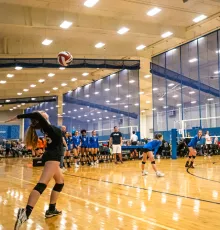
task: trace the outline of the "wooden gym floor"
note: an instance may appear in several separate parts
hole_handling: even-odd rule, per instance
[[[196,161],[197,165],[196,169],[190,169],[188,174],[184,167],[185,159],[171,160],[157,160],[157,164],[161,170],[166,173],[165,178],[156,178],[149,163],[148,166],[149,176],[142,177],[140,173],[140,167],[141,161],[130,161],[123,164],[115,165],[112,163],[107,163],[92,167],[84,166],[77,170],[73,168],[68,170],[65,174],[65,186],[58,201],[57,208],[63,210],[62,216],[44,220],[44,210],[48,208],[49,194],[54,182],[50,183],[47,189],[41,197],[28,222],[24,224],[21,229],[34,230],[51,230],[55,229],[64,230],[79,230],[83,229],[96,230],[142,230],[176,229],[191,230],[220,230],[220,156],[215,156],[210,158],[197,157]],[[42,168],[32,168],[30,164],[30,159],[0,159],[0,230],[12,230],[16,217],[17,209],[25,206],[30,192],[33,188],[37,181],[41,172]]]

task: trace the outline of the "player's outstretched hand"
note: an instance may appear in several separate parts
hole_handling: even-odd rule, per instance
[[[10,119],[5,121],[4,123],[9,123],[9,122],[17,120],[17,116],[14,117]]]

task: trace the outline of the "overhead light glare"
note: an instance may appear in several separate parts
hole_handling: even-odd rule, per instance
[[[53,41],[54,40],[46,39],[41,43],[46,46],[50,45]]]
[[[145,46],[147,45],[142,45],[144,44],[138,46],[137,45],[136,50],[142,50],[147,47]]]
[[[207,18],[207,16],[202,14],[202,15],[199,16],[193,19],[193,22],[197,23]]]
[[[169,31],[164,33],[161,35],[162,38],[166,38],[172,35],[173,35],[173,33]]]
[[[98,0],[87,0],[84,2],[84,6],[88,7],[92,7],[98,3],[100,1]]]
[[[73,23],[69,21],[64,20],[60,25],[60,27],[64,29],[68,29]]]
[[[128,32],[130,30],[126,27],[124,27],[120,28],[117,32],[118,34],[122,35]]]
[[[149,16],[154,16],[160,12],[161,12],[161,9],[157,7],[154,7],[154,8],[148,11],[147,14]]]
[[[105,43],[100,42],[96,44],[95,47],[97,48],[101,48],[105,46]]]

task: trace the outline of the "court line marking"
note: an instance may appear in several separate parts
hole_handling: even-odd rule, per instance
[[[74,175],[76,174],[71,174],[63,173],[64,175],[69,176],[85,179],[90,180],[92,180],[105,183],[127,187],[138,189],[146,191],[149,191],[161,194],[163,194],[178,197],[179,197],[192,200],[197,200],[199,201],[213,204],[220,205],[220,202],[218,202],[202,199],[195,197],[186,196],[178,194],[166,192],[145,188],[135,186],[126,184],[116,183],[111,181],[107,181],[98,179],[92,178],[82,176]],[[22,167],[31,169],[30,168],[23,165]],[[35,168],[35,170],[40,171],[42,172],[43,171]],[[6,165],[13,167],[9,164]],[[16,166],[17,165],[12,165],[14,166]],[[202,164],[197,164],[200,165]]]
[[[74,196],[63,192],[60,193],[67,196],[68,196],[77,200],[83,201],[84,202],[88,202],[88,203],[93,205],[98,206],[101,208],[111,210],[111,211],[130,218],[143,222],[147,223],[151,225],[162,228],[166,230],[176,230],[176,229],[168,227],[167,226],[156,223],[149,220],[148,220],[134,216],[124,212],[119,211],[119,210],[108,207],[92,201]],[[30,184],[36,185],[37,184],[20,178],[14,177],[10,175],[7,175],[7,177],[10,177],[18,180],[23,181]],[[46,189],[51,191],[53,189],[49,188],[46,188]]]
[[[214,180],[199,176],[190,172],[189,169],[191,168],[187,168],[187,170],[186,170],[188,174],[189,174],[193,176],[201,179],[210,181],[218,183],[220,183],[220,181],[218,181]],[[207,164],[211,162],[205,162],[203,163],[197,165],[200,165]],[[219,162],[217,161],[218,162],[213,162],[211,163],[213,164],[215,164]]]

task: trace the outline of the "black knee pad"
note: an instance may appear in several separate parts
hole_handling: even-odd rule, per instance
[[[192,156],[189,156],[190,160]]]
[[[197,156],[193,156],[193,159],[197,158],[195,157]]]
[[[48,186],[45,184],[41,183],[37,183],[37,184],[34,188],[34,190],[38,191],[41,195],[42,194],[46,188]]]
[[[147,162],[143,162],[142,160],[142,164],[145,165],[146,163]]]
[[[74,156],[74,159],[78,159],[78,156]]]
[[[152,161],[151,164],[156,164],[156,162],[154,161]]]
[[[57,184],[57,182],[53,188],[53,190],[57,192],[61,192],[64,186],[64,182],[63,184]]]

